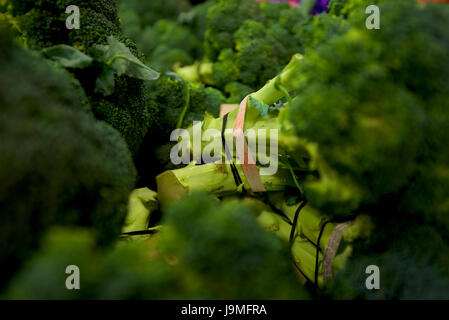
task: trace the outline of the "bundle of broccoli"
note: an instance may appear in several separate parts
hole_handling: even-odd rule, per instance
[[[327,8],[324,1],[302,1],[296,8],[284,3],[226,0],[210,0],[194,6],[185,1],[107,1],[52,1],[0,0],[0,30],[0,212],[0,261],[7,270],[0,279],[3,298],[76,299],[120,298],[171,299],[305,299],[311,296],[338,299],[384,299],[449,298],[449,201],[449,154],[443,150],[449,141],[449,83],[449,34],[445,26],[449,16],[449,6],[439,3],[419,3],[414,0],[332,0]],[[171,164],[170,154],[177,141],[169,141],[172,130],[179,128],[204,133],[210,129],[224,133],[224,142],[234,139],[226,129],[233,129],[239,108],[220,118],[220,109],[223,103],[239,103],[247,96],[244,130],[273,129],[266,134],[267,149],[255,151],[257,170],[267,170],[267,160],[278,160],[276,173],[260,176],[265,192],[254,192],[238,157],[227,158],[223,145],[210,163],[199,163],[198,152],[208,151],[208,141],[201,141],[199,151],[193,140],[187,142],[191,163],[186,166]],[[81,290],[65,290],[66,266],[77,265],[83,274]],[[81,8],[81,29],[65,29],[66,7],[73,3]],[[381,12],[381,29],[369,31],[365,25],[367,5],[379,5]],[[366,268],[372,264],[380,268],[380,289],[370,290],[365,286]],[[273,140],[279,142],[277,149],[271,149]],[[12,89],[11,78],[20,80]]]
[[[290,65],[279,75],[251,96],[247,108],[245,129],[276,128],[280,130],[279,169],[276,175],[261,178],[268,193],[281,190],[288,194],[295,187],[298,195],[308,202],[306,207],[316,211],[315,218],[325,234],[324,222],[329,221],[343,222],[364,217],[358,239],[351,248],[352,254],[341,260],[334,260],[334,269],[344,268],[326,287],[325,294],[339,298],[428,298],[445,298],[448,292],[447,255],[448,201],[445,192],[449,178],[447,174],[447,157],[443,151],[448,139],[447,106],[449,65],[445,56],[448,51],[449,37],[444,24],[449,12],[448,6],[440,4],[418,4],[413,1],[404,0],[393,3],[376,1],[383,13],[381,22],[388,27],[370,31],[365,26],[365,4],[359,1],[332,2],[330,14],[315,17],[297,31],[305,45],[304,59],[297,61],[297,68]],[[212,163],[165,172],[157,178],[161,202],[166,205],[193,191],[202,190],[224,197],[242,192],[235,184],[230,166]],[[310,246],[310,262],[304,255],[300,262],[306,278],[314,277],[321,286],[322,262],[317,250]],[[380,266],[384,281],[381,290],[370,291],[364,286],[365,268],[371,264]],[[284,239],[291,229],[279,215],[287,215],[284,209],[275,216],[264,213],[262,220],[268,229],[275,229]],[[200,129],[221,129],[223,119],[206,119]],[[301,230],[308,221],[301,222],[301,210],[297,229],[310,243],[321,246]],[[297,241],[293,240],[292,251],[294,258],[305,254],[307,248],[295,249]],[[231,129],[237,113],[237,109],[228,115]],[[242,169],[237,168],[243,179],[243,188],[249,190]],[[282,183],[285,170],[292,172],[291,178]],[[423,294],[425,282],[432,290]],[[398,274],[405,269],[410,277]],[[292,223],[295,215],[291,214],[287,222]],[[407,12],[408,20],[401,17],[402,12]],[[218,158],[224,160],[224,150]],[[291,78],[285,75],[294,72]],[[344,255],[344,246],[339,249]]]

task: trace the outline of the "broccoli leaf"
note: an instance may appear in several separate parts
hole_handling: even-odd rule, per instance
[[[82,69],[92,65],[93,59],[82,52],[71,46],[66,45],[62,44],[43,49],[40,53],[46,58],[52,60],[56,62],[62,66],[68,68],[78,68]]]
[[[259,112],[261,116],[265,116],[268,114],[269,106],[266,104],[250,96],[249,99],[250,104],[251,104],[256,107]]]
[[[142,80],[157,80],[160,74],[144,64],[132,54],[129,48],[112,36],[108,37],[108,45],[94,45],[95,51],[98,56],[97,58],[113,68],[118,76],[125,74],[130,77]]]
[[[108,96],[112,94],[113,94],[115,87],[115,73],[114,69],[108,66],[104,66],[103,70],[96,80],[96,84],[95,91],[97,93],[103,94],[104,96]]]

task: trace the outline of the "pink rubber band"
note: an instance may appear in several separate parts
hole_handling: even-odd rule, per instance
[[[240,148],[236,148],[237,150],[237,155],[242,165],[244,173],[250,187],[253,192],[265,192],[266,190],[261,179],[260,175],[259,170],[256,165],[248,146],[246,139],[244,135],[244,126],[246,110],[247,103],[249,95],[242,100],[240,105],[234,126],[233,131],[233,135],[235,139],[243,139],[243,153]]]

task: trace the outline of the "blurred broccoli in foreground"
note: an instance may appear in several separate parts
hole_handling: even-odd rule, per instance
[[[308,298],[307,292],[297,282],[283,243],[273,235],[260,228],[250,210],[237,204],[227,204],[221,205],[204,195],[195,195],[168,210],[161,233],[153,236],[148,241],[119,243],[114,249],[105,250],[95,249],[90,232],[82,230],[54,230],[47,235],[40,252],[35,255],[12,282],[5,294],[5,298],[37,299],[190,299],[303,299]],[[81,290],[67,290],[63,285],[67,276],[64,272],[67,265],[78,265],[82,275]]]
[[[164,260],[154,259],[151,254],[152,250],[148,242],[129,242],[119,243],[114,249],[104,250],[96,248],[92,233],[85,229],[64,229],[58,228],[50,230],[44,239],[41,250],[29,260],[22,271],[18,273],[5,293],[3,298],[10,299],[133,299],[180,298],[177,292],[182,289],[181,285],[171,273],[170,266]],[[76,265],[80,271],[80,290],[68,290],[64,285],[68,276],[65,272],[68,265]]]
[[[0,282],[4,281],[38,243],[40,234],[51,224],[92,226],[100,243],[110,243],[119,234],[125,217],[128,195],[135,183],[135,170],[129,150],[118,132],[105,123],[96,120],[83,105],[87,100],[83,91],[71,75],[19,47],[14,46],[4,30],[0,30],[0,59],[2,67],[0,71],[0,103],[2,110],[0,117],[0,218],[0,231],[1,237],[0,260],[6,271],[2,276]],[[11,86],[11,78],[19,81],[21,85]]]
[[[449,178],[447,145],[449,141],[448,94],[449,62],[444,58],[449,49],[449,33],[444,23],[449,19],[449,6],[437,3],[419,4],[414,0],[376,1],[382,13],[382,24],[386,27],[374,32],[365,28],[366,15],[362,9],[364,2],[353,0],[345,8],[350,29],[307,51],[303,61],[295,97],[286,112],[297,134],[294,139],[286,130],[282,139],[290,142],[291,157],[302,163],[305,149],[309,154],[308,162],[311,173],[303,184],[306,198],[310,204],[334,218],[349,217],[354,214],[366,213],[374,219],[375,229],[369,243],[357,248],[328,291],[333,298],[378,298],[387,299],[446,298],[448,290],[448,250],[449,210],[447,192]],[[383,283],[380,290],[368,293],[361,278],[366,267],[372,264],[379,266]],[[403,12],[407,12],[407,19],[403,19]]]
[[[296,282],[286,249],[279,239],[260,228],[250,210],[243,206],[231,203],[220,205],[215,201],[205,196],[196,194],[170,208],[166,214],[165,222],[166,228],[161,238],[161,247],[168,253],[173,254],[179,259],[177,268],[191,272],[191,276],[203,293],[202,298],[213,299],[303,299],[307,297],[303,288]]]
[[[328,285],[324,294],[335,299],[418,299],[422,300],[433,299],[449,299],[449,276],[447,266],[449,262],[449,248],[444,238],[434,228],[427,226],[419,226],[411,224],[410,221],[396,221],[389,223],[384,223],[382,227],[382,240],[373,242],[373,246],[365,248],[357,248],[347,262],[346,268],[338,274]],[[375,265],[379,267],[380,275],[380,290],[367,290],[365,283],[367,278],[366,269],[368,265]]]
[[[437,189],[446,184],[447,179],[444,147],[448,140],[446,126],[448,119],[442,110],[447,109],[448,83],[449,65],[443,57],[449,48],[449,33],[442,27],[449,16],[448,6],[434,5],[419,6],[412,1],[404,0],[393,3],[381,2],[384,24],[393,27],[371,32],[362,25],[362,15],[353,14],[350,22],[355,26],[343,36],[335,37],[306,56],[302,69],[302,78],[297,97],[292,105],[291,118],[298,136],[316,145],[315,159],[317,168],[325,168],[321,179],[313,179],[305,184],[305,192],[312,204],[330,214],[350,213],[364,204],[378,203],[393,195],[402,196],[409,193],[407,186],[423,185],[427,179],[434,179],[435,188],[422,188],[403,204],[405,211],[414,211],[412,198],[425,191],[426,203],[435,202],[424,210],[428,216],[431,206],[437,210],[447,210]],[[352,201],[346,202],[347,198],[338,196],[341,188],[352,188]],[[408,19],[402,19],[400,12],[408,12]],[[421,52],[423,47],[429,48],[425,53]],[[435,61],[443,62],[435,66]]]

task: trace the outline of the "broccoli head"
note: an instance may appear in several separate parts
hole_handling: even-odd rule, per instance
[[[234,44],[233,35],[247,19],[258,21],[262,21],[264,18],[263,13],[258,4],[251,0],[218,0],[216,4],[208,9],[207,24],[205,48],[207,57],[214,62],[222,49],[233,48]]]
[[[147,57],[148,64],[157,69],[163,71],[170,71],[175,64],[187,65],[193,63],[194,57],[198,56],[201,48],[201,43],[191,32],[188,28],[174,22],[167,20],[159,20],[150,28],[146,29],[142,36],[145,36],[145,39],[139,39],[138,43],[145,43],[145,52],[148,58]]]
[[[180,13],[188,10],[190,6],[187,0],[175,0],[153,1],[127,0],[119,0],[118,3],[120,17],[133,12],[133,19],[123,19],[123,29],[125,33],[127,33],[128,23],[132,23],[131,27],[136,28],[132,25],[137,24],[141,30],[153,25],[160,20],[168,20],[175,21]]]
[[[46,0],[37,2],[33,1],[17,1],[13,1],[13,8],[23,32],[23,36],[27,41],[30,47],[38,49],[60,44],[70,45],[88,54],[94,44],[106,44],[109,36],[113,36],[126,45],[137,58],[144,61],[144,55],[138,51],[135,44],[121,34],[119,19],[117,15],[117,7],[115,1],[98,0],[94,1],[82,1],[77,4],[80,8],[80,29],[68,30],[65,25],[65,21],[69,15],[65,13],[66,7],[74,3],[67,0],[50,1]],[[151,109],[147,102],[145,94],[143,81],[121,76],[116,82],[115,94],[107,97],[93,92],[95,87],[92,83],[101,72],[100,68],[89,68],[89,70],[74,70],[73,72],[80,81],[84,88],[92,105],[93,112],[96,117],[109,123],[122,134],[126,141],[132,154],[135,158],[149,127],[154,120]]]
[[[428,167],[432,171],[436,170],[444,176],[442,168],[434,162],[445,157],[436,155],[442,150],[446,135],[442,136],[447,118],[440,116],[447,103],[448,84],[442,79],[449,74],[447,62],[435,67],[435,61],[442,61],[442,53],[447,50],[448,32],[442,28],[448,13],[447,8],[435,5],[422,7],[411,1],[400,1],[393,3],[382,3],[384,25],[396,27],[371,32],[361,24],[363,13],[353,15],[349,21],[354,26],[344,35],[335,37],[309,53],[304,60],[301,83],[298,89],[298,97],[292,105],[291,119],[299,136],[317,145],[318,153],[317,161],[322,161],[327,169],[325,176],[347,182],[343,184],[329,183],[332,179],[311,179],[305,186],[306,192],[315,205],[330,214],[350,213],[361,205],[382,201],[385,197],[400,196],[411,182],[430,178],[416,175]],[[350,207],[340,206],[328,200],[346,186],[352,186],[354,197]],[[401,12],[408,12],[409,18],[404,21],[401,17]],[[425,47],[429,48],[424,55],[421,49]],[[422,170],[417,170],[420,165],[424,166]],[[440,208],[444,207],[439,199]]]
[[[52,1],[46,0],[39,1],[19,0],[12,0],[13,12],[18,18],[24,36],[27,40],[30,47],[37,48],[41,48],[63,43],[69,44],[85,52],[93,43],[104,43],[108,35],[115,35],[120,33],[120,28],[116,5],[114,1],[102,0],[88,1],[84,0],[73,3],[73,1],[65,0]],[[75,3],[80,8],[80,29],[67,29],[65,23],[70,14],[66,14],[66,8]]]
[[[4,294],[3,298],[10,299],[77,299],[81,300],[92,299],[170,299],[186,297],[186,292],[182,297],[182,279],[176,278],[172,272],[169,264],[163,259],[157,259],[158,254],[152,244],[156,239],[152,237],[150,242],[128,242],[118,243],[114,248],[106,249],[98,248],[95,244],[95,236],[89,229],[59,228],[52,228],[46,233],[40,250],[34,254],[24,267],[13,279]],[[79,290],[67,290],[64,284],[68,275],[64,272],[69,265],[75,265],[79,268],[81,275],[81,284]]]
[[[49,225],[56,224],[92,226],[100,244],[110,243],[120,232],[125,215],[128,195],[134,186],[135,170],[128,148],[118,132],[104,122],[97,121],[82,105],[81,88],[73,89],[74,80],[45,61],[8,42],[1,32],[0,104],[2,108],[0,119],[0,178],[2,182],[0,187],[1,237],[0,259],[8,271],[3,275],[7,278],[28,254],[29,250],[38,244],[40,235]],[[11,90],[11,79],[16,79],[21,82]]]
[[[255,91],[250,87],[238,82],[231,82],[226,85],[224,90],[227,95],[228,95],[227,102],[228,103],[234,104],[238,104],[248,95],[253,92]]]

